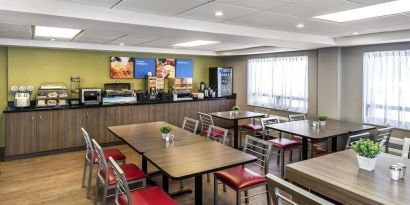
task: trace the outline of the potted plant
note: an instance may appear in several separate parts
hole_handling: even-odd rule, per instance
[[[327,116],[322,114],[323,115],[319,115],[319,122],[320,126],[325,126],[327,118]]]
[[[240,107],[235,105],[235,106],[232,107],[232,110],[235,115],[239,113]]]
[[[376,165],[378,155],[383,151],[382,147],[378,144],[368,139],[366,140],[362,139],[358,141],[353,143],[351,147],[357,154],[357,158],[360,170],[361,169],[362,169],[370,171],[374,170]]]
[[[164,139],[169,138],[169,137],[171,130],[171,126],[167,125],[164,125],[160,127],[160,130],[162,134],[162,138]]]

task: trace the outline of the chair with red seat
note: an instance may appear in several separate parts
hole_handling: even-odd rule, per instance
[[[81,128],[82,133],[86,146],[86,151],[85,155],[83,172],[82,183],[82,187],[85,187],[85,183],[87,166],[89,167],[88,180],[87,194],[87,198],[90,198],[91,185],[91,181],[93,172],[93,165],[98,163],[98,158],[95,152],[89,135],[87,131],[83,128]],[[104,154],[106,161],[108,161],[108,157],[111,157],[110,156],[117,161],[124,163],[125,163],[126,157],[125,155],[121,153],[118,149],[104,149]]]
[[[133,191],[130,191],[127,180],[126,175],[119,165],[115,161],[115,160],[110,157],[109,160],[110,160],[115,180],[115,204],[118,205],[177,205],[177,203],[166,194],[160,187],[156,186]]]
[[[240,193],[244,192],[245,197],[245,202],[248,202],[249,198],[250,197],[266,193],[267,195],[268,204],[272,204],[270,200],[269,195],[266,191],[261,193],[255,194],[251,196],[248,195],[248,190],[258,187],[263,186],[267,187],[267,181],[265,176],[268,172],[269,166],[269,161],[271,153],[271,149],[272,145],[268,142],[251,136],[247,135],[245,139],[245,145],[242,150],[247,153],[251,154],[257,157],[257,161],[253,164],[262,169],[263,175],[261,175],[245,167],[244,165],[231,168],[214,173],[214,204],[217,205],[218,203],[218,183],[221,182],[236,191],[236,204],[240,204],[242,198]]]
[[[326,152],[329,152],[327,144],[328,140],[329,139],[323,138],[325,139],[308,139],[308,148],[310,151],[310,158],[313,158],[314,156],[314,145],[321,144],[323,143],[327,145],[323,146],[326,148]],[[288,117],[290,122],[293,121],[306,120],[306,115],[304,114],[296,114],[292,115],[289,115]],[[302,137],[298,136],[292,136],[292,138],[293,140],[302,141]],[[290,158],[291,159],[292,157],[292,153],[291,151]]]
[[[200,118],[201,126],[201,133],[199,133],[203,136],[207,136],[208,129],[210,125],[214,125],[213,119],[211,115],[204,113],[198,112],[199,118]]]
[[[223,128],[212,125],[209,125],[208,131],[207,134],[207,138],[213,141],[216,141],[221,143],[225,145],[225,142],[226,144],[228,134],[228,130]],[[210,175],[208,172],[207,177],[207,181],[210,181]]]
[[[284,157],[285,159],[285,151],[291,150],[290,151],[297,149],[299,152],[299,160],[301,160],[302,145],[300,141],[288,139],[286,138],[278,138],[276,139],[268,140],[268,142],[272,143],[272,146],[278,151],[277,153],[273,152],[271,153],[278,154],[276,155],[280,156],[280,162],[281,176],[283,179],[284,175],[284,171],[285,163]]]
[[[272,129],[270,129],[266,127],[267,125],[276,124],[280,123],[279,117],[275,116],[271,116],[269,117],[261,118],[260,121],[261,121],[262,129],[262,137],[264,140],[268,140],[274,138],[280,137],[280,132],[276,131]]]
[[[98,159],[98,165],[96,181],[95,193],[94,204],[97,204],[98,198],[98,193],[100,185],[104,186],[103,187],[103,195],[102,204],[105,205],[108,197],[115,195],[108,195],[108,190],[113,190],[115,187],[115,179],[114,174],[111,167],[109,167],[105,158],[103,150],[99,144],[92,138],[92,143],[96,152]],[[123,170],[126,179],[129,184],[134,184],[141,183],[142,186],[137,188],[138,189],[144,188],[146,185],[146,174],[138,167],[134,164],[122,164],[118,166]]]
[[[252,133],[252,136],[258,136],[259,133],[263,131],[262,123],[260,121],[261,118],[252,118],[252,122],[248,124],[241,125],[240,128],[240,133],[244,133],[249,134],[247,133]],[[255,107],[255,112],[264,114],[267,116],[265,117],[270,117],[271,110],[267,108],[257,107]]]
[[[199,124],[199,121],[188,117],[185,117],[182,125],[182,129],[185,130],[186,130],[195,134],[197,133],[197,129]]]

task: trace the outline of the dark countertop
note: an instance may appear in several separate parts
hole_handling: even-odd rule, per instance
[[[18,108],[14,107],[12,103],[9,103],[9,105],[3,112],[3,113],[7,113],[28,112],[40,111],[61,110],[73,109],[90,108],[110,107],[119,106],[128,106],[137,105],[158,104],[174,103],[189,102],[199,102],[204,101],[221,100],[230,99],[234,99],[236,98],[232,96],[230,97],[211,98],[199,99],[189,100],[175,101],[161,102],[157,101],[151,102],[139,102],[130,104],[126,104],[104,105],[76,105],[72,106],[56,107],[49,107],[39,108],[35,106],[35,102],[31,102],[32,106],[25,108]]]

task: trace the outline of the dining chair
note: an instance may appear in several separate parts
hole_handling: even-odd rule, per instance
[[[404,141],[403,143],[402,156],[403,158],[407,158],[410,159],[410,138],[404,138],[403,141]]]
[[[213,141],[216,141],[221,143],[225,145],[227,140],[228,132],[228,130],[223,128],[212,125],[210,125],[208,129],[207,136],[207,138]],[[207,181],[210,181],[210,175],[208,172],[207,177]]]
[[[272,138],[275,138],[280,137],[280,132],[276,131],[272,129],[266,128],[267,125],[276,124],[280,123],[280,121],[279,117],[275,116],[271,116],[269,117],[261,118],[260,121],[261,121],[262,131],[262,137],[264,140],[268,140]]]
[[[267,174],[266,177],[268,185],[269,194],[274,205],[280,205],[287,204],[294,205],[298,204],[321,205],[334,205],[330,202],[301,188],[271,174]]]
[[[393,127],[385,127],[387,128],[382,128],[377,130],[377,134],[374,138],[373,140],[380,145],[385,147],[385,153],[388,153],[389,151],[389,145],[388,147],[390,140],[393,129]]]
[[[277,152],[272,151],[272,153],[277,155],[278,158],[280,158],[280,163],[281,177],[283,178],[285,174],[285,169],[284,171],[285,163],[285,152],[288,151],[292,152],[294,150],[298,150],[299,152],[299,162],[301,159],[302,149],[302,145],[300,141],[284,138],[275,138],[277,139],[268,140],[272,145],[273,149],[277,149]],[[288,161],[292,161],[291,157]]]
[[[93,165],[98,163],[98,157],[96,153],[92,144],[91,139],[87,131],[83,128],[81,128],[81,130],[86,146],[86,150],[83,170],[82,185],[83,189],[85,186],[86,175],[87,167],[89,168],[88,176],[87,197],[88,198],[90,198],[91,184],[92,177],[93,173]],[[108,161],[108,157],[112,157],[117,161],[121,162],[125,165],[126,156],[123,154],[117,149],[104,149],[104,154],[106,161]]]
[[[308,150],[310,150],[310,158],[313,158],[314,156],[314,145],[323,144],[325,144],[326,152],[328,152],[328,143],[327,145],[328,139],[308,139]],[[307,119],[305,114],[292,114],[294,115],[289,115],[288,118],[290,122],[295,121],[305,120]],[[297,140],[301,142],[302,141],[302,137],[294,135],[292,135],[292,139]],[[292,152],[291,152],[289,157],[292,158]]]
[[[219,182],[222,182],[223,185],[226,185],[236,191],[236,204],[240,204],[242,199],[241,193],[244,192],[244,198],[246,203],[249,203],[249,198],[255,196],[266,193],[267,195],[268,204],[271,204],[271,199],[270,201],[269,195],[266,191],[249,196],[248,191],[249,190],[257,187],[264,186],[267,188],[267,181],[265,176],[268,172],[269,168],[269,161],[271,153],[271,145],[269,142],[247,135],[245,139],[245,144],[243,148],[243,151],[256,157],[257,157],[257,162],[251,163],[262,169],[263,175],[261,175],[245,167],[245,165],[235,167],[227,169],[214,173],[214,204],[217,205],[218,203],[218,190]]]
[[[110,157],[109,160],[111,164],[114,176],[115,182],[115,205],[138,205],[142,204],[147,205],[178,205],[175,201],[159,187],[157,186],[142,189],[131,191],[128,184],[126,176],[124,172],[114,159]]]
[[[210,125],[214,125],[213,119],[211,115],[205,113],[199,112],[198,113],[200,119],[201,127],[201,132],[200,134],[204,136],[207,136],[208,129]]]
[[[239,128],[239,134],[240,132],[242,136],[243,133],[249,134],[247,133],[252,133],[252,136],[256,137],[259,133],[263,131],[261,122],[259,117],[257,118],[252,118],[252,122],[247,124],[241,125]],[[267,118],[268,117],[270,116],[271,110],[267,108],[259,107],[255,107],[255,112],[265,114]]]
[[[366,132],[367,133],[362,133],[354,135],[349,136],[347,140],[345,148],[346,150],[351,148],[351,146],[353,143],[358,141],[362,139],[369,139],[370,137],[370,133]]]
[[[196,134],[199,123],[199,121],[198,120],[187,117],[184,117],[183,123],[182,125],[182,129],[185,130],[186,130],[195,134]]]
[[[113,195],[108,195],[108,190],[113,190],[115,187],[115,178],[111,167],[109,167],[104,155],[103,149],[101,147],[93,138],[92,143],[95,151],[98,158],[98,165],[95,190],[94,204],[97,204],[98,200],[99,187],[102,185],[103,189],[103,193],[102,204],[106,205],[108,197],[115,196]],[[140,183],[142,186],[135,189],[140,189],[146,187],[146,174],[138,167],[134,164],[122,164],[118,166],[123,170],[123,171],[128,184],[136,184]]]

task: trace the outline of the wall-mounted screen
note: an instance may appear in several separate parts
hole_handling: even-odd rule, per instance
[[[176,62],[176,77],[179,78],[192,78],[193,76],[193,60],[191,59],[177,59]]]
[[[123,79],[134,78],[134,58],[132,57],[111,57],[110,60],[111,61],[110,65],[110,77],[116,79]]]
[[[175,59],[159,58],[157,59],[156,72],[156,76],[159,78],[165,78],[174,79],[175,77]]]
[[[134,75],[135,78],[139,79],[144,78],[147,76],[148,72],[151,72],[152,75],[155,75],[156,61],[156,59],[152,58],[135,58]]]

